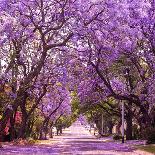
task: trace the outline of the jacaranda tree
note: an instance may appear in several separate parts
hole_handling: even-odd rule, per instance
[[[20,0],[16,1],[8,0],[1,0],[0,9],[1,21],[0,38],[1,51],[0,55],[2,60],[0,67],[2,84],[9,83],[12,88],[11,93],[12,97],[9,106],[3,110],[3,115],[0,126],[0,134],[2,135],[8,120],[10,119],[12,139],[15,137],[15,112],[20,109],[22,113],[22,123],[18,137],[25,137],[25,126],[28,124],[30,117],[36,109],[44,104],[51,108],[45,118],[44,127],[53,116],[52,106],[63,102],[66,107],[70,102],[69,98],[64,103],[64,99],[60,100],[61,93],[55,93],[57,85],[68,94],[73,91],[77,93],[80,100],[81,105],[90,104],[98,104],[106,111],[107,109],[113,111],[120,118],[120,106],[121,102],[125,102],[125,117],[127,124],[127,139],[132,139],[132,130],[133,120],[143,129],[155,125],[155,90],[154,86],[155,80],[155,38],[154,40],[155,23],[154,16],[155,4],[154,0],[123,0],[86,0]],[[63,109],[60,107],[55,111],[57,116],[61,115]],[[44,103],[45,99],[49,98],[50,103]],[[48,109],[44,106],[43,113]],[[55,94],[51,98],[50,94]]]

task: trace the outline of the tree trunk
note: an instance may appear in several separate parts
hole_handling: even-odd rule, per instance
[[[126,140],[132,140],[132,115],[128,115],[126,119],[127,126],[126,131]]]
[[[48,130],[49,120],[46,122],[45,128],[44,126],[45,132],[44,130],[45,134],[45,139],[47,139]]]
[[[50,125],[50,138],[53,138],[53,121]]]
[[[117,134],[121,134],[121,130],[120,129],[122,124],[121,120],[119,120],[117,125],[116,126],[116,132]]]
[[[32,132],[34,125],[34,119],[31,123],[31,121],[28,122],[28,130],[27,135],[30,136]]]
[[[43,138],[43,129],[41,127],[40,132],[39,139],[42,140]]]
[[[50,138],[53,138],[53,127],[51,125],[50,132]]]
[[[109,130],[108,133],[111,134],[112,134],[112,130],[114,125],[112,121],[110,119],[108,126]]]
[[[39,140],[43,140],[44,139],[43,136],[43,130],[41,129],[40,131]]]
[[[13,117],[13,114],[10,118],[10,125],[11,125],[9,130],[10,130],[11,141],[17,138],[15,127],[14,124],[15,126],[15,121],[16,111]]]
[[[45,140],[47,137],[46,138],[47,134],[47,131],[45,131],[49,128],[47,127],[48,123],[48,118],[44,118],[46,119],[44,120],[41,128],[40,133],[39,139],[41,140]]]
[[[22,114],[22,122],[19,133],[18,138],[26,138],[26,134],[27,126],[28,117],[26,107],[26,102],[28,95],[26,91],[24,94],[24,96],[22,102],[20,106]]]
[[[23,117],[21,127],[19,133],[18,138],[24,138],[22,139],[26,138],[27,122],[27,117],[24,116],[24,119]]]
[[[60,126],[60,134],[62,134],[62,126]]]

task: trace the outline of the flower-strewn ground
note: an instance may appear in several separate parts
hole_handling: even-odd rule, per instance
[[[0,155],[29,155],[27,154],[36,155],[50,155],[48,154],[57,155],[80,155],[84,154],[91,155],[95,154],[96,155],[100,154],[103,155],[149,155],[151,154],[147,153],[137,150],[134,149],[133,145],[133,141],[127,142],[129,143],[122,144],[119,142],[114,141],[107,139],[109,140],[103,139],[98,139],[90,134],[79,122],[75,122],[69,129],[65,130],[63,135],[61,136],[57,136],[53,139],[46,141],[40,141],[42,142],[34,145],[24,145],[26,146],[20,145],[11,145],[8,143],[5,144],[3,149],[0,150]],[[142,142],[135,141],[134,144],[138,144]]]

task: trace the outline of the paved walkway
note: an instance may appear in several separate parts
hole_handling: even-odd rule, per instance
[[[79,122],[75,122],[71,127],[64,131],[64,132],[63,136],[56,136],[53,140],[52,138],[51,143],[47,144],[45,143],[41,145],[27,146],[15,146],[5,145],[3,149],[1,150],[0,151],[0,155],[150,155],[147,153],[145,153],[137,151],[130,147],[125,144],[122,144],[118,142],[110,142],[104,141],[102,138],[101,140],[97,139],[88,132]],[[55,143],[52,143],[54,139]]]

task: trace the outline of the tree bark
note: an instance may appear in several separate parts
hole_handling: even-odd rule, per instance
[[[22,114],[22,121],[19,133],[18,138],[25,138],[26,136],[27,125],[28,117],[26,107],[26,101],[28,96],[29,95],[25,92],[22,102],[22,104],[20,106]]]
[[[15,139],[16,138],[17,138],[15,127],[15,121],[16,111],[13,117],[13,114],[10,118],[10,131],[11,141]]]
[[[108,123],[108,127],[109,131],[108,130],[109,134],[112,134],[112,130],[114,125],[111,119]]]
[[[126,131],[126,140],[132,140],[132,115],[128,115],[126,119],[127,126]]]
[[[48,139],[47,138],[47,134],[48,126],[49,118],[45,118],[45,120],[44,120],[40,131],[40,135],[39,139],[42,140]]]
[[[53,138],[53,121],[50,126],[50,138]]]

